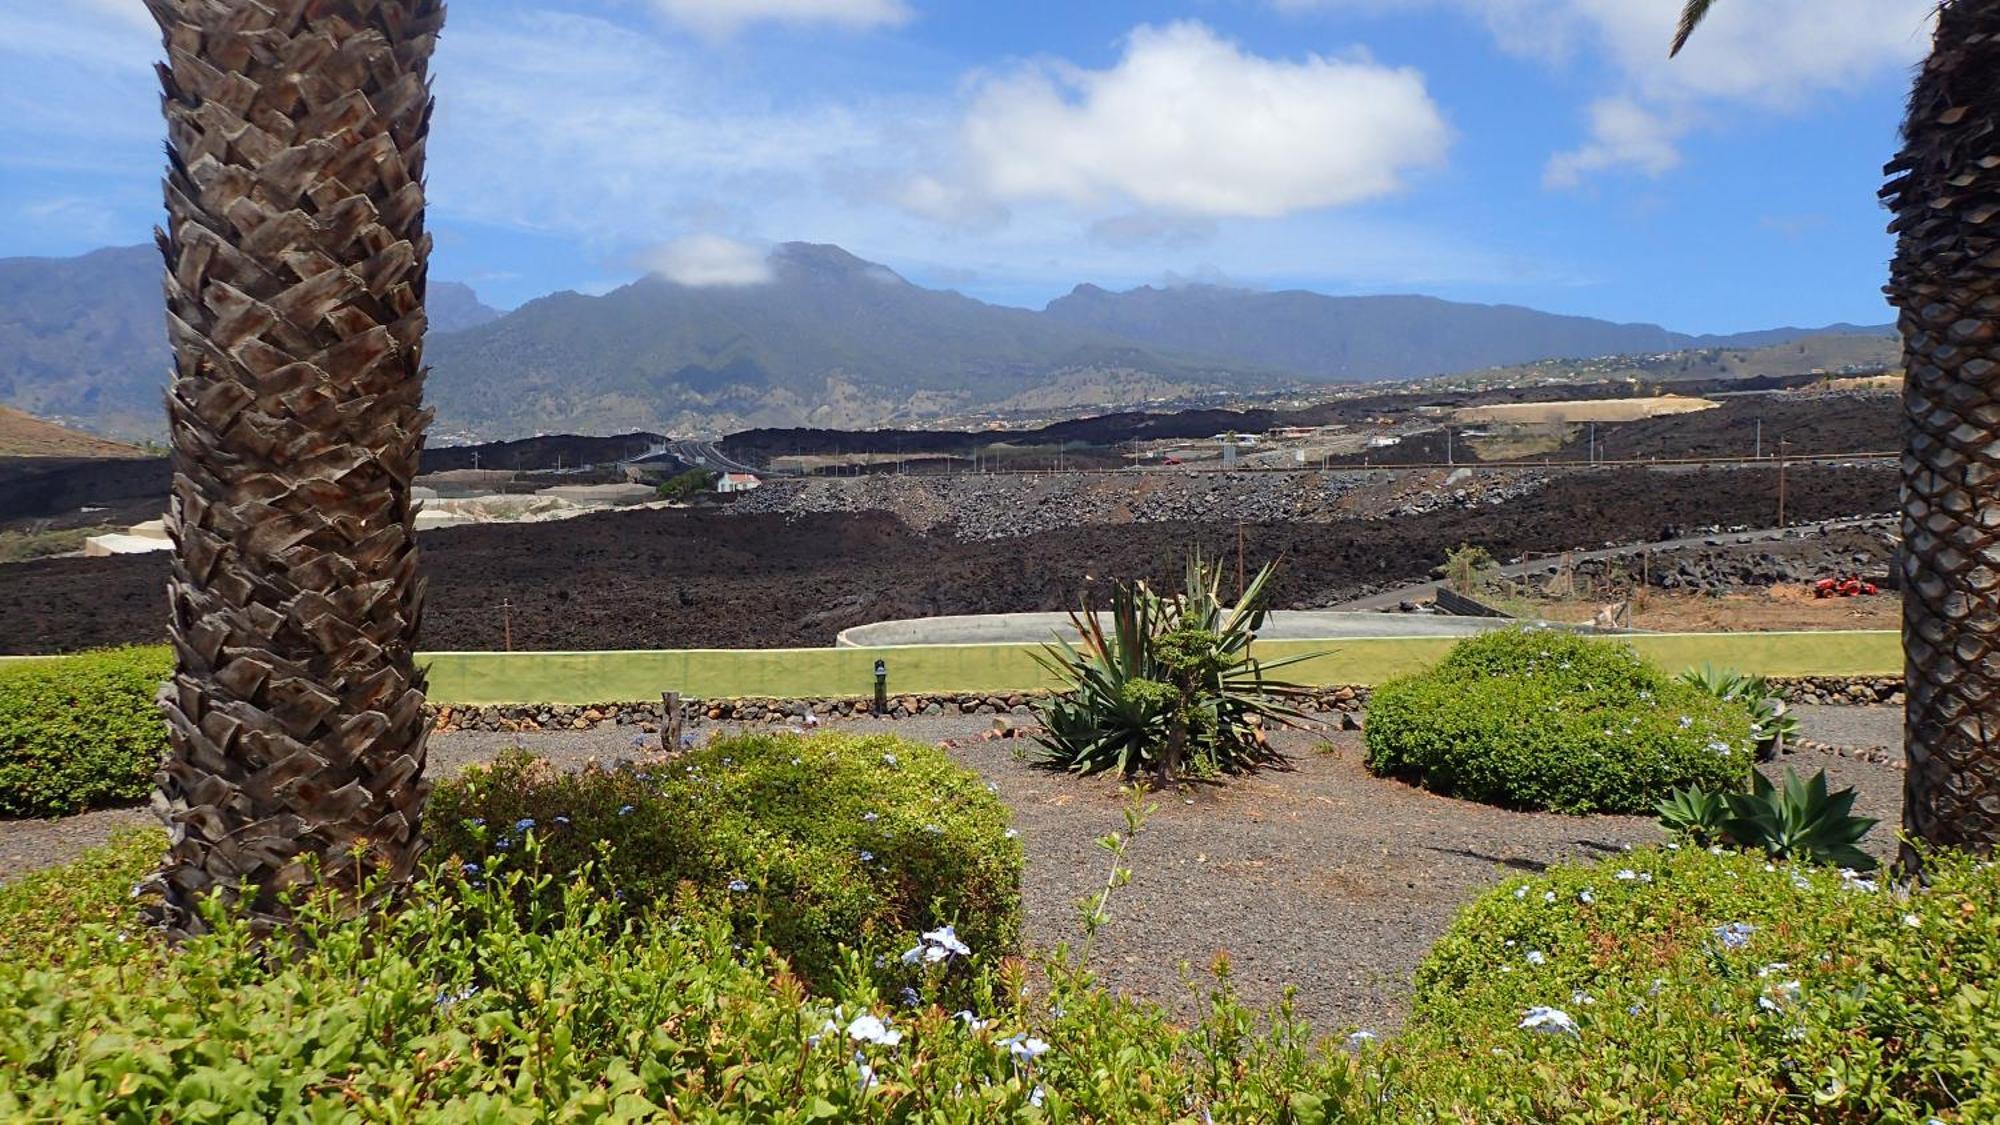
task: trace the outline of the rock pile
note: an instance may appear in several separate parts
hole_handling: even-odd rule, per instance
[[[1325,523],[1347,518],[1421,514],[1447,509],[1503,504],[1539,489],[1546,479],[1532,474],[1463,471],[1428,474],[1391,474],[1375,471],[1195,473],[1174,472],[879,476],[775,480],[734,503],[735,512],[793,515],[882,511],[894,514],[919,533],[948,532],[961,541],[996,540],[1085,525],[1194,522]]]
[[[1895,558],[1894,542],[1887,530],[1843,529],[1817,532],[1802,538],[1739,544],[1723,544],[1655,553],[1649,564],[1651,585],[1664,589],[1708,593],[1722,593],[1787,584],[1809,584],[1821,578],[1856,576],[1879,581],[1889,573]],[[1594,580],[1605,580],[1614,566],[1624,576],[1635,576],[1640,564],[1630,557],[1617,560],[1592,560],[1577,564],[1577,575]]]

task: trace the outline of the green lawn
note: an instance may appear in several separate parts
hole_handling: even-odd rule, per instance
[[[1007,692],[1049,687],[1048,677],[1032,657],[1039,646],[1010,644],[917,646],[871,649],[715,650],[558,653],[447,652],[424,655],[431,667],[431,697],[438,702],[471,705],[510,703],[576,703],[653,700],[669,689],[696,698],[866,696],[873,692],[875,660],[887,662],[889,693]],[[1671,671],[1705,662],[1768,675],[1896,675],[1901,669],[1900,639],[1896,632],[1872,631],[1637,635],[1628,639],[1641,653]],[[1264,643],[1258,650],[1267,659],[1316,652],[1321,654],[1281,672],[1290,679],[1313,684],[1372,684],[1425,667],[1443,655],[1455,641],[1449,638],[1371,638],[1329,642],[1289,641]]]

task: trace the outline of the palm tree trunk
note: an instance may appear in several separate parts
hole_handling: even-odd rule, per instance
[[[170,832],[170,853],[153,880],[156,919],[176,938],[202,929],[195,903],[213,891],[239,903],[264,932],[287,924],[282,892],[319,883],[360,910],[410,877],[420,852],[419,820],[426,793],[423,676],[412,660],[422,604],[411,489],[429,416],[422,405],[424,301],[430,240],[424,229],[424,151],[432,105],[426,70],[443,17],[442,0],[145,0],[163,31],[168,59],[160,68],[168,133],[167,230],[160,234],[175,369],[167,400],[175,470],[167,525],[176,549],[168,590],[177,672],[161,696],[173,746],[154,803]]]
[[[1904,149],[1886,170],[1893,178],[1883,190],[1899,239],[1887,293],[1897,309],[1905,346],[1906,449],[1902,460],[1904,619],[1907,689],[1905,834],[1925,844],[1990,852],[2000,840],[2000,583],[2000,0],[1954,0],[1940,9],[1933,52],[1915,83],[1904,128]],[[1914,869],[1920,857],[1906,844],[1903,863]]]

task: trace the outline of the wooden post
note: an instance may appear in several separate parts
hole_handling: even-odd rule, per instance
[[[512,652],[511,633],[511,600],[504,597],[501,607],[503,611],[503,632],[505,651]]]
[[[663,720],[661,724],[661,743],[663,750],[670,752],[677,751],[681,745],[684,721],[682,712],[680,692],[663,692]]]

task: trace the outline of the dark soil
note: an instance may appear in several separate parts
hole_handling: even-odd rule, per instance
[[[1728,458],[1776,457],[1781,439],[1789,456],[1890,452],[1902,447],[1900,398],[1889,394],[1845,392],[1813,395],[1755,396],[1728,399],[1715,409],[1622,423],[1597,423],[1594,451],[1587,424],[1570,424],[1575,436],[1555,452],[1523,458],[1535,462],[1582,462],[1594,457],[1610,461]],[[1334,465],[1478,464],[1466,441],[1438,429],[1409,435],[1395,445],[1333,458]],[[1483,423],[1461,427],[1467,429],[1505,428]]]
[[[1751,457],[1758,453],[1760,421],[1762,454],[1772,458],[1782,449],[1790,455],[1890,452],[1901,448],[1903,415],[1900,398],[1894,394],[1845,392],[1814,395],[1758,396],[1728,399],[1717,409],[1619,424],[1598,424],[1598,456],[1603,459]],[[1580,435],[1554,456],[1560,460],[1585,460],[1590,454],[1589,438]]]
[[[428,532],[423,539],[430,591],[421,643],[435,651],[503,648],[502,600],[511,602],[514,647],[537,650],[819,646],[853,625],[911,616],[1065,609],[1114,578],[1178,582],[1187,550],[1233,558],[1238,534],[1235,523],[1097,525],[994,542],[958,543],[945,536],[924,537],[885,513],[784,518],[691,509],[602,514],[558,523],[485,525]],[[1653,472],[1635,469],[1564,475],[1526,497],[1506,503],[1396,519],[1248,525],[1244,537],[1248,566],[1283,558],[1275,599],[1280,607],[1321,607],[1426,577],[1449,546],[1482,543],[1499,557],[1653,539],[1665,525],[1763,525],[1771,521],[1770,481],[1756,471]],[[0,567],[0,654],[45,653],[164,639],[165,554],[105,559],[51,559]],[[1801,468],[1793,474],[1792,518],[1799,522],[1890,510],[1897,504],[1895,474],[1875,469]]]

